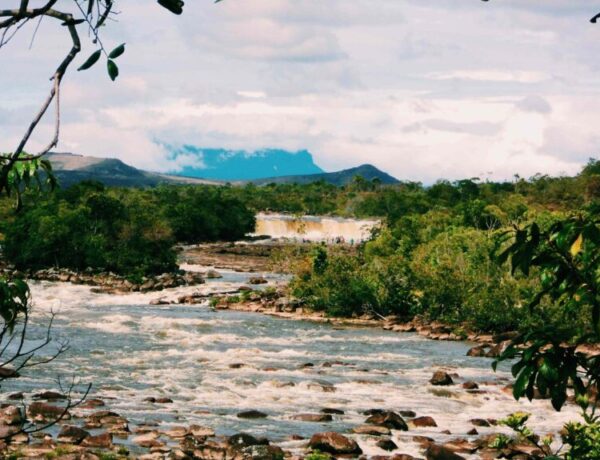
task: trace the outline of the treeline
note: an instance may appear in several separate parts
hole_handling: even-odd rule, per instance
[[[498,226],[519,218],[528,210],[568,210],[578,209],[600,194],[600,162],[591,160],[582,173],[574,177],[553,177],[538,175],[528,179],[516,177],[511,182],[493,182],[468,179],[453,182],[441,180],[430,186],[414,182],[404,182],[397,185],[383,185],[377,181],[367,181],[359,177],[346,186],[338,187],[322,181],[306,185],[290,184],[274,184],[259,186],[251,184],[240,187],[229,187],[227,192],[254,210],[319,215],[328,214],[351,217],[385,217],[393,224],[406,215],[421,214],[434,209],[452,209],[458,211],[465,220],[465,224],[480,227]]]
[[[254,213],[235,197],[227,196],[224,189],[216,187],[160,187],[148,190],[107,188],[97,182],[85,182],[63,190],[58,190],[45,197],[24,199],[25,205],[15,215],[4,202],[1,230],[4,235],[3,250],[5,258],[19,269],[36,269],[50,267],[58,267],[82,270],[89,268],[127,275],[147,275],[172,271],[177,269],[174,243],[195,243],[222,240],[229,241],[236,240],[253,231],[255,224]]]
[[[440,182],[427,189],[415,183],[365,193],[354,202],[356,215],[382,215],[386,224],[352,256],[339,248],[318,247],[298,267],[292,285],[293,292],[311,307],[335,316],[349,316],[375,312],[382,315],[394,314],[409,319],[421,314],[430,320],[437,320],[482,331],[530,330],[537,325],[558,325],[581,329],[590,318],[583,313],[566,315],[546,298],[536,309],[526,308],[527,300],[540,289],[540,277],[514,274],[496,262],[496,255],[503,249],[501,235],[515,228],[535,221],[543,232],[556,222],[573,214],[592,216],[600,214],[600,163],[592,159],[578,176],[570,178],[536,177],[528,181],[519,179],[512,183],[481,183],[471,180],[452,183]]]

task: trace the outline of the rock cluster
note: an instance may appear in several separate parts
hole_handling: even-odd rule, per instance
[[[94,291],[107,293],[130,292],[136,291],[143,292],[158,291],[169,288],[201,284],[205,282],[203,274],[195,272],[189,272],[181,271],[149,277],[143,277],[137,282],[133,282],[125,277],[109,272],[95,272],[90,269],[80,273],[65,269],[50,268],[22,273],[5,267],[0,273],[9,274],[13,277],[19,277],[42,281],[63,282],[94,286]]]

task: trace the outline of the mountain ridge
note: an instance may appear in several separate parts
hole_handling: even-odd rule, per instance
[[[383,184],[392,184],[400,182],[388,174],[369,164],[334,172],[324,172],[313,174],[302,174],[264,178],[251,180],[213,180],[196,177],[191,177],[175,174],[167,174],[145,171],[131,166],[116,158],[101,158],[61,152],[51,152],[47,157],[53,166],[55,174],[62,186],[67,187],[85,180],[95,180],[103,183],[108,186],[137,187],[153,187],[161,184],[198,185],[224,185],[230,183],[234,185],[244,185],[248,183],[259,185],[274,183],[282,184],[289,183],[305,184],[322,181],[338,186],[345,185],[353,180],[358,175],[369,181],[377,179]]]

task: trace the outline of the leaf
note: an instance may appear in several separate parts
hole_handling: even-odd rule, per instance
[[[117,65],[116,64],[113,60],[109,59],[107,62],[107,66],[108,74],[112,81],[115,81],[119,74],[119,70]]]
[[[160,5],[167,9],[173,13],[178,15],[182,14],[183,10],[184,2],[181,0],[158,0],[159,5]]]
[[[125,43],[123,43],[112,50],[109,54],[109,58],[111,59],[115,59],[122,55],[125,51]]]
[[[572,245],[570,249],[570,252],[573,257],[575,257],[581,252],[583,243],[583,234],[579,234],[578,238],[575,241]]]
[[[527,387],[529,383],[529,378],[535,369],[531,366],[526,366],[521,372],[515,382],[513,388],[513,394],[514,398],[518,400],[524,394]]]
[[[79,71],[86,70],[92,67],[99,59],[101,55],[101,50],[97,50],[89,56],[87,60],[77,69]]]

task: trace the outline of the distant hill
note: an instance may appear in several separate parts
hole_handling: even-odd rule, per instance
[[[311,153],[305,150],[295,152],[278,149],[267,149],[255,151],[239,150],[212,149],[195,147],[190,145],[185,145],[181,148],[171,149],[170,155],[175,160],[179,155],[196,156],[201,167],[195,166],[187,166],[177,173],[183,176],[225,181],[240,181],[253,180],[268,177],[276,177],[294,175],[302,175],[322,173],[322,169],[314,163]]]
[[[69,153],[60,153],[54,152],[47,155],[47,159],[52,163],[54,172],[63,188],[85,180],[97,180],[109,186],[138,187],[151,187],[163,183],[186,184],[217,184],[217,182],[198,179],[181,177],[144,171],[128,165],[120,160],[91,157]]]
[[[292,183],[305,184],[320,181],[324,181],[339,186],[345,185],[353,180],[355,176],[359,175],[369,181],[377,178],[384,184],[393,184],[399,181],[371,165],[365,165],[337,172],[299,175],[292,175],[251,180],[237,180],[225,181],[209,180],[196,177],[187,177],[180,175],[170,175],[144,171],[128,165],[117,159],[91,157],[69,153],[59,153],[55,152],[47,155],[54,168],[54,172],[62,187],[68,187],[76,183],[86,180],[95,180],[110,186],[133,187],[151,187],[161,184],[201,184],[222,185],[228,182],[238,185],[242,185],[250,182],[260,185],[272,183]]]
[[[338,186],[342,186],[351,182],[355,176],[361,176],[365,179],[370,181],[374,179],[379,179],[382,184],[394,184],[400,181],[370,164],[367,164],[337,172],[304,175],[295,175],[280,177],[267,178],[251,181],[258,185],[262,185],[272,183],[291,183],[304,184],[322,181]]]

